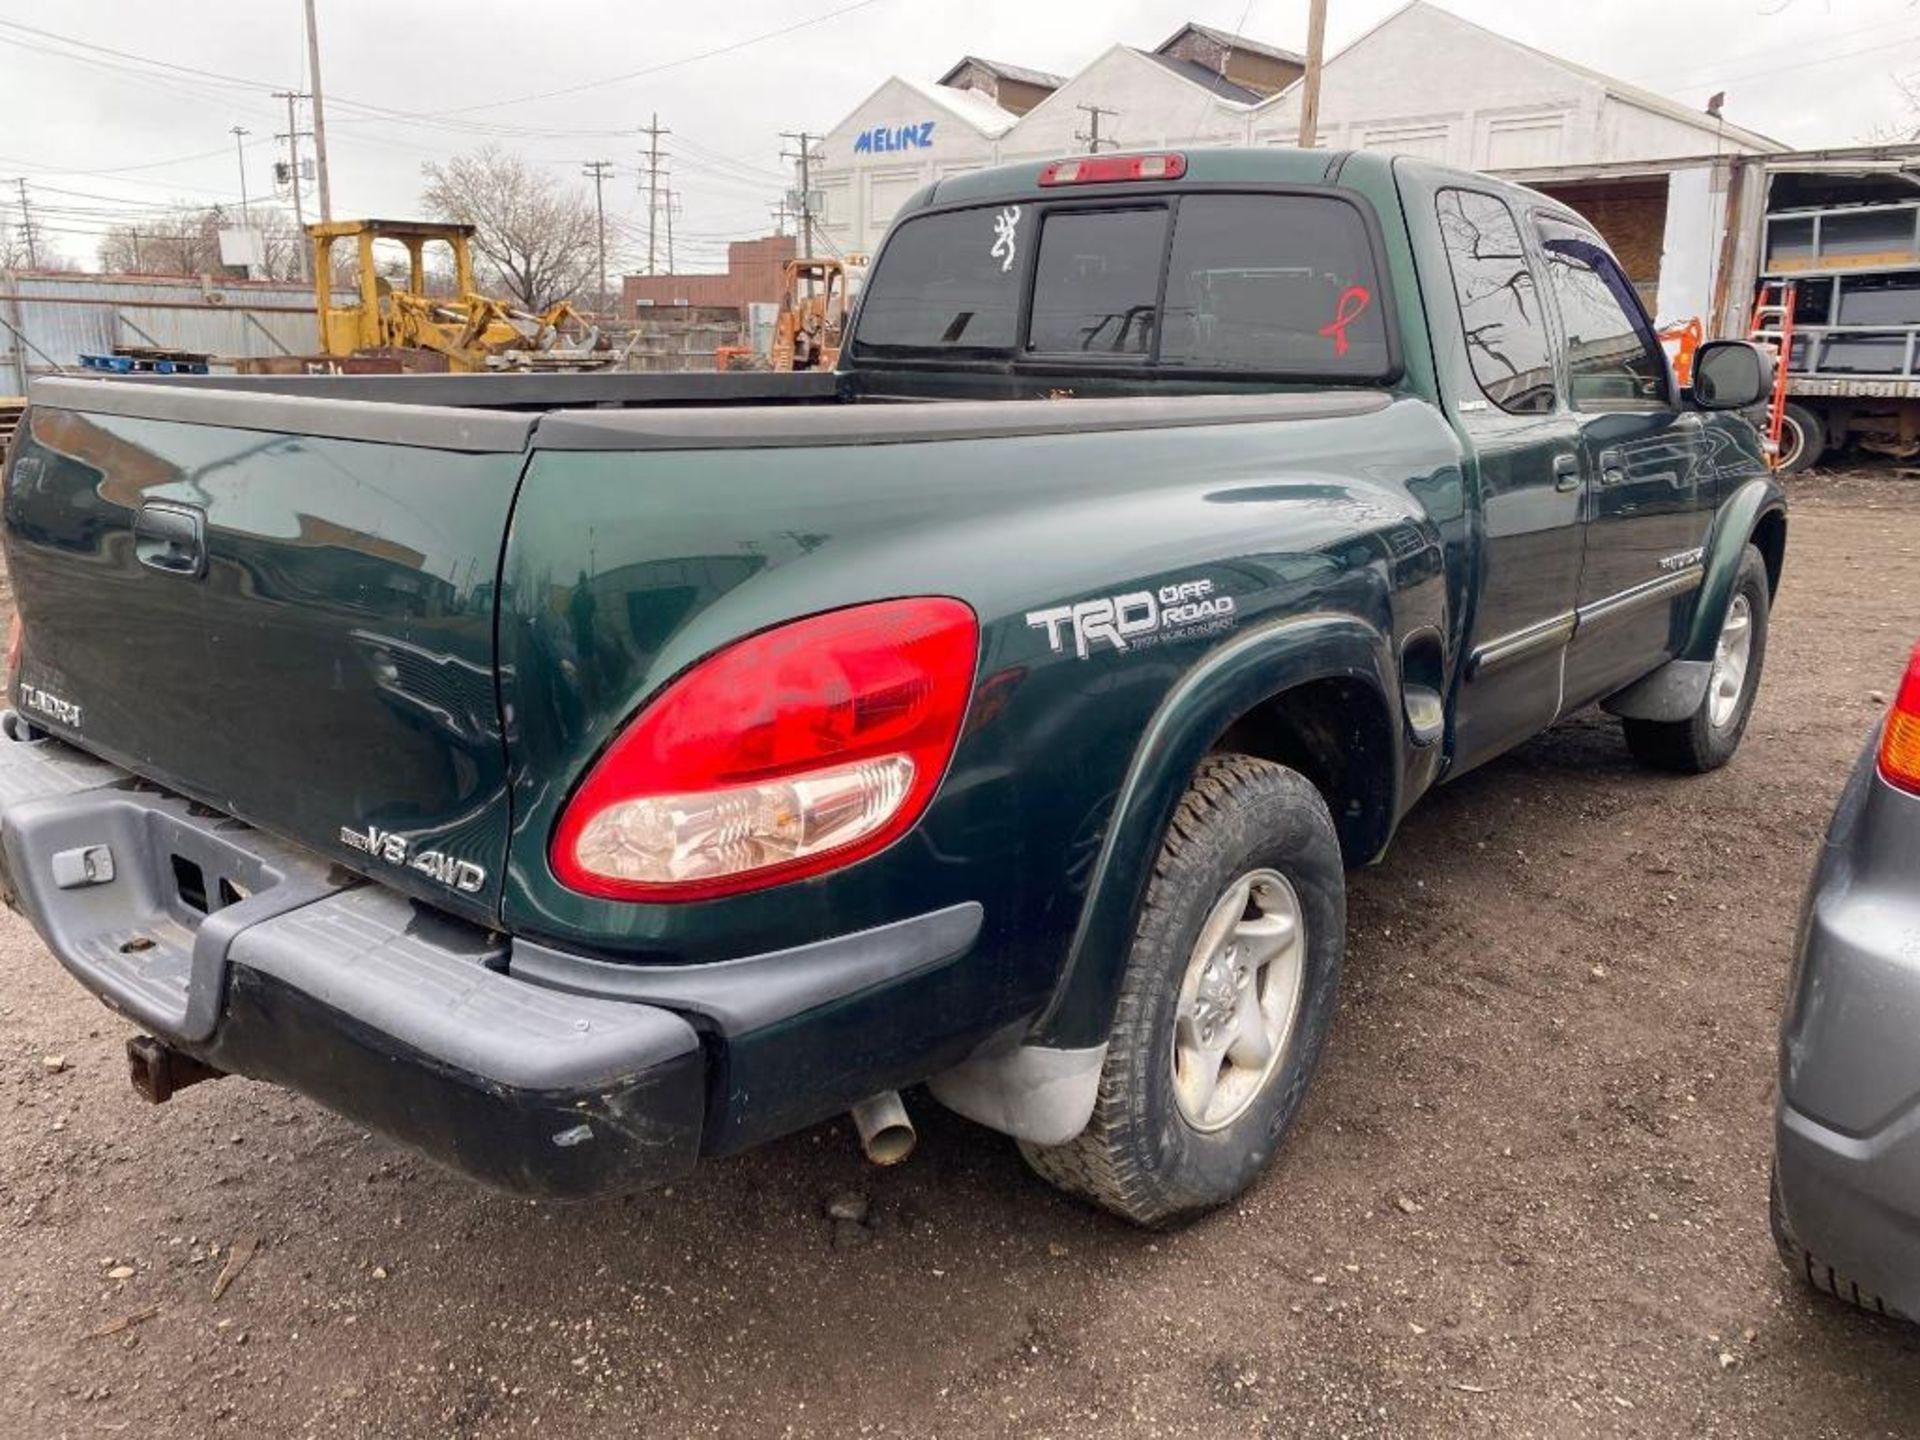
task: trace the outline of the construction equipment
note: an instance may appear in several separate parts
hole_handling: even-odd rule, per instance
[[[475,291],[470,248],[473,226],[419,221],[354,220],[309,225],[322,352],[333,357],[414,351],[434,352],[454,371],[595,369],[611,364],[617,357],[595,328],[565,301],[538,315]],[[358,294],[350,301],[336,304],[332,288],[334,244],[349,240],[356,250]],[[453,295],[441,298],[427,295],[425,246],[445,243],[452,257]],[[378,273],[375,241],[395,240],[406,248],[409,264],[404,290]]]
[[[716,370],[829,370],[836,366],[850,309],[851,267],[862,262],[864,257],[851,257],[847,260],[808,257],[787,261],[783,269],[784,281],[769,356],[761,357],[751,345],[720,346],[715,351]]]
[[[803,258],[788,261],[784,268],[785,285],[775,326],[771,356],[774,371],[832,369],[837,365],[849,307],[849,269],[842,260],[827,258]]]
[[[1773,389],[1768,402],[1768,423],[1766,437],[1766,453],[1770,463],[1777,468],[1781,462],[1781,441],[1788,401],[1788,380],[1793,351],[1797,282],[1785,279],[1762,279],[1759,284],[1749,327],[1749,336],[1752,340],[1775,347],[1777,353]]]

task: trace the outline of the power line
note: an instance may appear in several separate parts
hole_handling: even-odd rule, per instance
[[[300,185],[300,162],[298,141],[302,136],[311,134],[298,128],[296,102],[306,97],[301,91],[274,91],[276,97],[286,102],[288,130],[284,137],[276,134],[276,139],[285,138],[288,143],[288,170],[297,227],[301,233],[300,250],[301,263],[300,272],[302,280],[310,278],[307,240]]]
[[[240,186],[240,199],[243,221],[250,226],[251,222],[246,191],[246,174],[244,144],[244,137],[251,133],[243,127],[236,124],[229,129],[235,138]]]
[[[553,90],[494,100],[436,112],[394,112],[420,118],[451,116],[570,95],[618,84],[735,52],[867,8],[881,0],[855,0],[836,9],[711,49],[620,74]]]
[[[801,248],[804,257],[811,259],[814,230],[813,194],[810,183],[811,152],[813,143],[825,137],[803,132],[781,132],[781,138],[793,140],[797,147],[797,154],[782,150],[782,159],[793,158],[798,160],[800,175],[799,203],[798,207],[801,226]]]
[[[648,136],[647,161],[647,275],[658,274],[656,262],[656,223],[658,210],[662,154],[658,146],[661,135],[673,133],[659,125],[657,111],[651,115],[650,125],[639,127],[639,132]]]
[[[584,162],[583,174],[593,179],[597,228],[598,272],[597,313],[605,314],[607,306],[606,252],[606,221],[602,194],[604,180],[615,171],[613,163],[603,160]]]
[[[1103,138],[1100,132],[1102,116],[1117,118],[1119,111],[1089,104],[1082,104],[1074,107],[1089,117],[1088,130],[1075,132],[1074,138],[1088,146],[1088,153],[1098,155],[1103,142],[1112,148],[1118,148],[1118,142],[1110,138]]]
[[[23,178],[17,178],[22,236],[27,252],[29,268],[38,270],[38,247],[36,230],[27,191],[27,181]]]
[[[316,20],[315,0],[305,0],[305,15],[309,58],[311,111],[316,160],[321,222],[332,222],[332,211],[321,75],[321,59]]]

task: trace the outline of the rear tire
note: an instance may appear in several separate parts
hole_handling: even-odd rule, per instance
[[[1304,775],[1246,755],[1221,754],[1202,763],[1164,836],[1122,980],[1093,1116],[1082,1134],[1062,1146],[1020,1145],[1025,1160],[1046,1181],[1138,1224],[1158,1227],[1233,1200],[1258,1176],[1289,1129],[1318,1061],[1334,1010],[1344,941],[1344,871],[1339,844],[1325,801]],[[1218,1054],[1217,1067],[1205,1079],[1203,1059]]]
[[[1894,1319],[1906,1320],[1911,1318],[1887,1303],[1876,1293],[1821,1261],[1796,1241],[1787,1225],[1776,1167],[1769,1176],[1769,1228],[1783,1264],[1812,1288],[1866,1312]]]
[[[1759,686],[1765,656],[1771,598],[1766,565],[1759,549],[1750,543],[1744,549],[1708,686],[1695,713],[1677,722],[1626,718],[1621,722],[1629,750],[1642,765],[1675,773],[1700,774],[1718,768],[1731,759],[1742,739]],[[1736,688],[1727,689],[1737,657],[1739,665]]]
[[[1823,418],[1815,411],[1796,403],[1788,403],[1784,410],[1777,471],[1786,474],[1799,473],[1817,464],[1827,449],[1826,434]]]

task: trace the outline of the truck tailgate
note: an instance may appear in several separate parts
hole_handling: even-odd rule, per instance
[[[11,460],[4,509],[6,551],[25,631],[15,705],[36,724],[158,783],[443,906],[483,919],[496,913],[509,825],[494,646],[495,581],[530,421],[519,416],[76,381],[40,382]]]

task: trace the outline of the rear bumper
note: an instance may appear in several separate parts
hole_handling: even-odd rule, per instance
[[[1920,799],[1895,790],[1878,777],[1870,744],[1841,799],[1824,845],[1803,916],[1792,994],[1782,1031],[1780,1103],[1776,1131],[1776,1164],[1783,1219],[1797,1245],[1909,1316],[1920,1316],[1920,1045],[1913,1040],[1920,1023],[1920,827]]]
[[[1008,1015],[959,1002],[984,911],[972,902],[790,950],[703,965],[640,965],[554,951],[455,919],[245,825],[157,789],[56,739],[32,738],[13,715],[0,716],[0,889],[81,984],[168,1044],[220,1070],[284,1085],[479,1180],[516,1193],[565,1199],[630,1191],[684,1176],[701,1154],[727,1153],[833,1114],[872,1094],[923,1079],[956,1062]]]
[[[634,1189],[685,1174],[700,1153],[708,1066],[694,1028],[672,1010],[542,988],[508,977],[506,940],[439,914],[234,822],[147,787],[56,740],[14,738],[20,727],[0,739],[0,854],[6,899],[33,923],[61,963],[90,991],[167,1042],[219,1069],[285,1085],[480,1180],[518,1193],[563,1198]],[[204,914],[185,896],[205,897]]]

